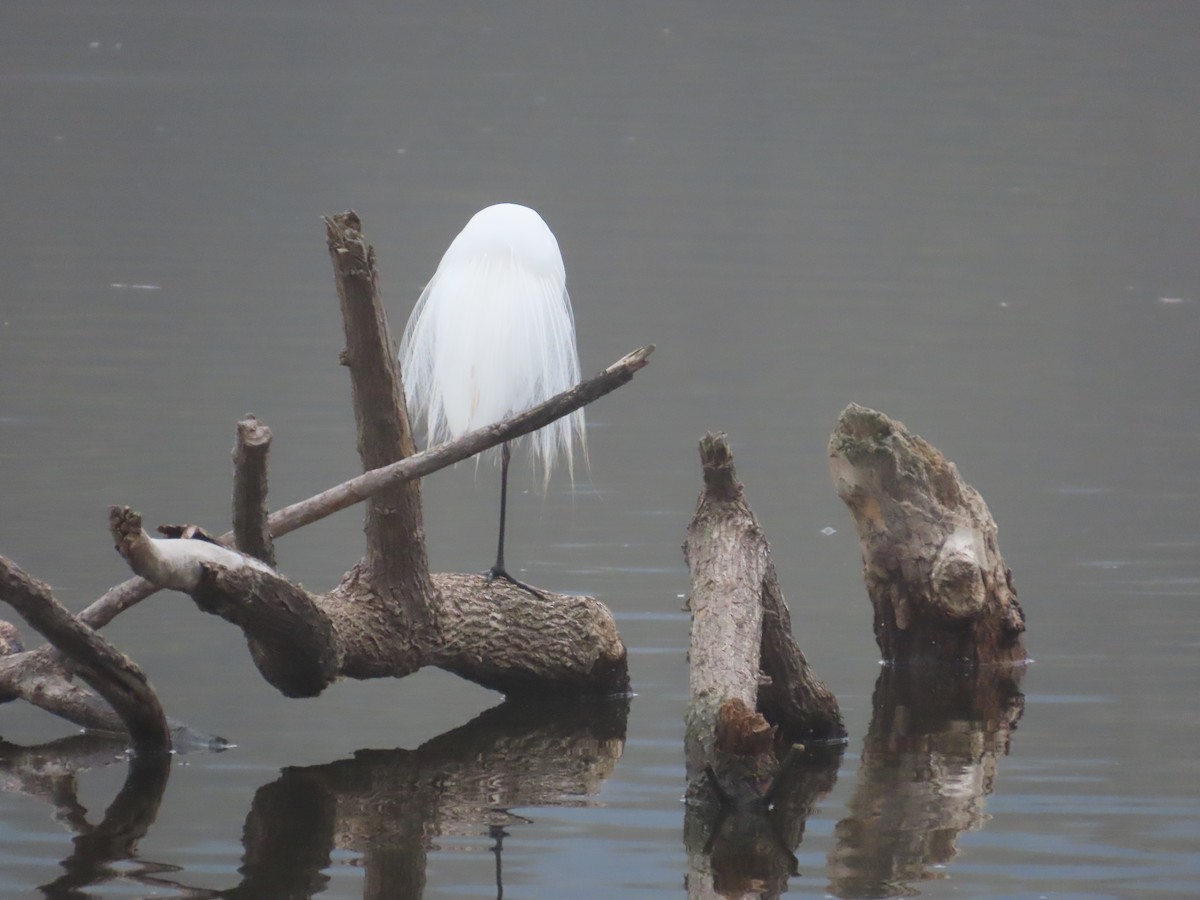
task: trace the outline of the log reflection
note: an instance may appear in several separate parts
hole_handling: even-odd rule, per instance
[[[987,818],[984,810],[985,798],[992,793],[999,758],[1008,753],[1012,734],[1023,711],[1024,699],[1018,686],[1025,667],[997,666],[962,672],[933,666],[882,670],[876,685],[872,723],[866,736],[850,812],[836,827],[836,846],[830,857],[830,893],[841,898],[868,898],[915,894],[914,883],[938,877],[933,867],[948,863],[957,855],[957,840],[963,832],[982,828]]]
[[[798,874],[794,852],[802,842],[808,817],[835,784],[845,744],[839,743],[793,753],[785,758],[773,783],[764,791],[761,803],[731,801],[720,807],[710,803],[689,802],[685,812],[684,839],[688,854],[688,898],[727,897],[776,897],[786,892],[788,879]]]
[[[571,798],[595,794],[614,768],[623,750],[628,703],[623,700],[590,703],[504,702],[461,727],[433,739],[414,750],[364,750],[347,759],[321,765],[285,769],[279,779],[258,789],[245,825],[242,883],[221,895],[232,898],[309,897],[323,889],[334,850],[358,853],[364,873],[364,898],[420,897],[424,890],[427,853],[438,836],[490,836],[497,854],[497,895],[502,894],[500,849],[505,827],[526,820],[508,811],[512,806],[563,805]]]
[[[0,741],[0,771],[4,790],[33,797],[51,805],[54,819],[76,834],[71,854],[59,864],[64,874],[39,889],[50,898],[88,896],[83,889],[117,881],[153,881],[157,874],[172,868],[147,862],[131,866],[118,865],[136,858],[138,843],[155,821],[169,777],[172,757],[162,752],[128,756],[126,780],[96,826],[89,823],[88,811],[79,798],[78,774],[125,760],[125,738],[80,734],[30,748]]]

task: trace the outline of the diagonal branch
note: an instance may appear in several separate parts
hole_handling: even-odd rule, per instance
[[[140,668],[105,639],[73,616],[53,598],[48,585],[30,576],[8,559],[0,557],[0,592],[5,600],[16,609],[29,624],[69,658],[83,679],[107,701],[119,715],[139,751],[161,752],[171,749],[170,733],[161,704]]]
[[[392,483],[426,476],[488,449],[532,432],[587,405],[630,382],[636,373],[647,365],[655,347],[653,343],[631,352],[593,377],[529,410],[502,422],[477,429],[453,441],[435,446],[405,459],[355,477],[313,496],[273,512],[268,520],[271,537],[278,538],[363,501]],[[144,578],[135,577],[113,587],[79,614],[80,620],[94,628],[101,628],[118,615],[156,592],[157,588]],[[231,532],[220,536],[221,542],[230,543],[233,536]]]

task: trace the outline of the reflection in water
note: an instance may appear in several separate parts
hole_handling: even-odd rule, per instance
[[[113,737],[81,734],[35,747],[22,747],[0,740],[0,767],[4,790],[42,799],[54,808],[54,818],[75,833],[72,853],[59,864],[65,873],[39,889],[50,898],[87,896],[81,889],[114,881],[129,880],[145,884],[160,884],[158,873],[176,871],[175,867],[142,861],[133,867],[115,865],[136,858],[137,845],[155,820],[169,778],[172,756],[165,754],[146,754],[129,756],[126,780],[97,826],[89,823],[86,809],[80,801],[77,776],[82,771],[112,764],[123,756],[124,741]]]
[[[876,684],[872,722],[866,736],[849,815],[836,826],[836,846],[830,857],[831,894],[846,898],[868,898],[917,893],[912,883],[937,877],[930,869],[948,862],[957,854],[956,841],[963,832],[984,827],[984,799],[992,793],[999,757],[1008,753],[1012,734],[1023,711],[1024,697],[1017,687],[1025,668],[1005,666],[958,672],[937,667],[884,668]]]
[[[321,765],[285,769],[278,780],[259,788],[246,821],[241,885],[222,896],[245,898],[269,896],[307,897],[323,889],[333,849],[352,851],[362,859],[365,898],[420,897],[425,886],[425,858],[435,836],[489,834],[497,840],[497,893],[502,893],[500,859],[503,827],[523,821],[509,807],[562,804],[564,797],[593,795],[613,770],[623,750],[628,701],[623,699],[605,702],[562,704],[505,702],[459,728],[431,740],[414,750],[359,751],[353,758]]]
[[[564,798],[593,795],[613,770],[623,750],[629,700],[623,698],[589,703],[522,703],[510,700],[413,750],[364,750],[347,759],[316,766],[286,768],[278,779],[259,788],[243,828],[242,882],[226,891],[191,888],[162,876],[178,868],[139,860],[135,865],[112,865],[136,859],[137,845],[155,819],[170,773],[170,755],[130,757],[127,779],[99,825],[91,827],[79,799],[75,773],[119,759],[123,745],[110,738],[79,736],[31,749],[0,742],[0,770],[4,789],[43,799],[54,807],[56,818],[78,833],[72,854],[60,864],[66,873],[41,889],[49,897],[89,896],[83,889],[116,881],[132,882],[182,897],[309,898],[325,888],[334,850],[349,850],[361,858],[365,898],[420,897],[425,886],[425,856],[436,836],[487,834],[495,840],[497,897],[503,895],[501,857],[506,826],[529,821],[508,811],[510,807],[562,805]]]
[[[818,804],[834,787],[845,744],[840,742],[790,754],[760,803],[714,809],[702,804],[689,803],[685,812],[684,837],[689,859],[688,898],[753,896],[774,897],[786,892],[789,878],[798,874],[794,852],[802,842],[807,820]]]

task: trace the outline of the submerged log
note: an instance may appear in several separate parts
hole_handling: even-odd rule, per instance
[[[844,410],[829,443],[830,471],[838,493],[853,515],[861,546],[867,590],[873,606],[875,636],[886,660],[893,663],[932,662],[973,665],[1022,662],[1027,658],[1024,644],[1025,618],[1017,599],[1011,573],[1000,556],[996,526],[981,495],[962,480],[955,466],[938,450],[884,414],[852,403]]]

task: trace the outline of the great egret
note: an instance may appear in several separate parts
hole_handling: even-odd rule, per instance
[[[408,405],[414,421],[423,421],[428,442],[440,442],[517,414],[578,383],[580,375],[573,314],[566,286],[565,269],[557,240],[538,212],[524,206],[504,202],[478,211],[449,246],[413,310],[403,334],[400,355]],[[586,458],[585,415],[581,409],[517,441],[527,443],[547,487],[556,457],[563,456],[573,483],[575,441]],[[485,573],[489,581],[499,577],[541,596],[537,591],[512,577],[505,568],[504,547],[508,472],[512,449],[506,441],[501,448],[500,530],[495,564]]]

